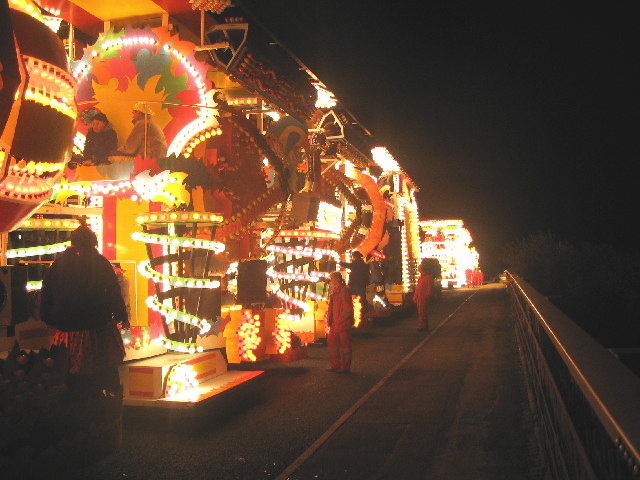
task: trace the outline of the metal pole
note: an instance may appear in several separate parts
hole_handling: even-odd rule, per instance
[[[7,264],[7,257],[6,257],[8,246],[8,232],[3,232],[1,233],[0,234],[0,266],[6,266]]]

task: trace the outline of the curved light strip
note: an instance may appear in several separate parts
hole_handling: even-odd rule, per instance
[[[309,312],[312,308],[305,302],[290,296],[281,291],[276,289],[276,290],[272,291],[279,297],[286,302],[296,306],[296,307],[300,308],[305,312]]]
[[[48,255],[64,251],[71,244],[69,240],[66,242],[35,247],[11,249],[7,250],[6,255],[7,258],[23,258],[37,256]]]
[[[217,254],[222,253],[225,249],[225,245],[222,243],[213,241],[183,237],[176,237],[168,235],[152,234],[140,232],[134,232],[131,236],[132,239],[146,243],[153,244],[177,247],[190,248],[198,248],[212,251]]]
[[[37,103],[51,108],[73,119],[77,118],[77,108],[75,102],[75,94],[76,84],[73,76],[64,70],[56,66],[30,56],[22,55],[29,78],[29,83],[25,91],[24,96],[25,100],[33,101]]]
[[[295,247],[285,247],[278,245],[269,245],[265,249],[277,253],[300,256],[308,258],[313,258],[319,261],[324,256],[329,256],[339,260],[340,256],[335,250],[323,249],[299,246]]]
[[[317,294],[313,292],[308,289],[304,289],[304,290],[303,293],[306,297],[311,299],[315,301],[328,301],[328,298]],[[296,286],[295,285],[294,290],[297,294],[298,292],[299,294],[302,289],[300,287]]]
[[[281,272],[267,271],[268,275],[272,278],[275,278],[279,280],[300,281],[318,283],[321,279],[329,277],[329,272],[323,272],[317,271],[310,273],[297,273]]]
[[[211,328],[211,324],[206,320],[182,311],[180,310],[174,309],[165,305],[158,300],[156,296],[151,296],[147,298],[146,303],[148,307],[164,316],[166,323],[171,323],[172,321],[176,321],[195,326],[199,328],[199,333],[202,335],[208,332]]]
[[[140,263],[138,269],[143,276],[154,281],[154,283],[168,282],[170,286],[192,288],[211,289],[220,287],[220,281],[207,279],[182,277],[166,275],[159,272],[152,268],[148,260]]]
[[[188,353],[192,354],[197,352],[199,353],[203,351],[203,346],[197,346],[196,343],[186,342],[181,342],[165,338],[166,337],[158,337],[155,341],[156,344],[165,348],[165,349],[182,353]]]
[[[210,223],[221,224],[224,222],[224,218],[221,214],[206,212],[190,211],[188,212],[165,212],[147,213],[140,215],[136,218],[136,222],[140,225],[148,224],[167,223]]]
[[[340,234],[332,232],[323,231],[299,230],[281,230],[278,234],[279,237],[309,238],[324,239],[339,239],[341,238]]]
[[[18,228],[20,230],[65,230],[69,231],[74,230],[80,226],[80,222],[73,218],[64,219],[58,218],[30,218],[22,223]]]
[[[187,148],[187,144],[203,130],[219,126],[215,116],[217,112],[214,108],[216,104],[213,99],[213,90],[206,91],[206,84],[197,69],[185,55],[175,48],[172,48],[171,44],[167,43],[163,47],[172,57],[176,58],[193,78],[198,91],[201,107],[198,112],[198,118],[185,126],[174,138],[167,151],[167,156],[183,154]]]

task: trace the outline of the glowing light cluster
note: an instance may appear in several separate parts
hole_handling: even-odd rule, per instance
[[[11,8],[13,8],[29,15],[39,21],[45,24],[44,18],[38,6],[33,3],[35,2],[28,0],[10,0]]]
[[[337,103],[337,102],[332,92],[331,92],[322,85],[316,83],[314,86],[317,92],[317,98],[315,104],[315,108],[333,108]]]
[[[457,288],[465,286],[467,282],[466,270],[476,271],[479,267],[479,255],[475,248],[471,246],[472,240],[471,234],[462,221],[457,219],[449,220],[426,220],[418,222],[426,238],[421,246],[421,258],[437,258],[442,268],[442,286]]]
[[[233,311],[241,310],[242,309],[242,305],[229,305],[221,307],[221,313],[227,313]]]
[[[64,70],[56,66],[35,58],[29,56],[23,55],[26,69],[29,75],[29,83],[25,93],[25,100],[29,100],[51,108],[73,119],[77,118],[77,110],[75,102],[75,81],[71,75]]]
[[[354,316],[354,327],[358,327],[361,323],[362,319],[362,307],[361,296],[357,295],[356,296],[352,296],[352,300]]]
[[[39,176],[46,173],[56,173],[61,171],[64,167],[64,163],[38,162],[21,160],[11,165],[11,173],[15,175],[22,175],[26,174]]]
[[[408,263],[409,255],[409,250],[407,236],[407,228],[405,220],[405,213],[403,205],[400,205],[398,210],[398,215],[402,223],[401,230],[400,228],[401,236],[401,253],[403,261],[402,262],[402,273],[403,291],[406,292],[409,290],[410,282],[409,261]]]
[[[166,378],[165,397],[170,397],[178,394],[183,393],[198,387],[199,383],[197,379],[197,373],[193,366],[189,364],[181,362],[179,362],[171,368]]]
[[[91,70],[91,64],[83,61],[80,61],[75,67],[72,72],[73,77],[78,81],[83,80],[88,74]]]
[[[379,295],[375,295],[372,302],[380,304],[383,307],[387,307],[387,303],[385,302],[383,298],[382,299]]]
[[[170,184],[176,184],[180,181],[178,172],[171,173],[168,169],[151,177],[148,172],[143,172],[137,175],[131,182],[133,187],[141,199],[148,201],[162,201],[163,203],[170,204],[184,203],[184,199],[176,197],[172,192],[164,189],[169,188]]]
[[[214,136],[222,135],[222,129],[218,127],[211,127],[203,130],[197,133],[192,137],[188,141],[183,149],[183,155],[185,158],[189,158],[196,147],[201,143]]]
[[[63,242],[54,244],[25,248],[10,249],[6,251],[6,258],[24,258],[38,256],[49,255],[62,252],[70,245],[70,242]]]
[[[86,142],[86,137],[82,132],[78,131],[76,131],[73,142],[73,153],[76,154],[81,155],[84,151],[85,146]]]
[[[78,220],[71,218],[65,219],[55,218],[30,218],[22,223],[18,228],[21,230],[47,230],[51,229],[56,230],[74,230],[79,227],[80,224]]]
[[[384,147],[378,146],[379,147],[374,147],[371,151],[373,158],[377,165],[381,167],[384,172],[397,172],[401,170],[398,163],[390,152]]]
[[[138,269],[143,276],[154,281],[154,283],[166,282],[170,285],[176,287],[180,287],[206,289],[220,288],[220,282],[216,280],[173,276],[164,274],[157,271],[151,266],[149,261],[144,261],[139,264]]]
[[[259,315],[253,315],[251,310],[243,310],[244,323],[239,328],[237,332],[239,339],[239,345],[241,357],[246,360],[252,361],[256,361],[257,359],[254,352],[258,347],[262,340],[259,334],[261,324]]]
[[[315,248],[304,246],[287,247],[279,245],[268,245],[266,250],[281,254],[305,257],[308,258],[313,258],[320,261],[324,256],[328,256],[338,260],[340,259],[340,255],[336,251],[327,249]]]
[[[147,298],[146,303],[149,308],[159,313],[165,317],[165,322],[168,324],[173,321],[177,321],[195,326],[199,328],[199,332],[202,336],[211,329],[211,324],[206,320],[182,311],[180,310],[174,309],[160,302],[155,295]]]
[[[290,315],[286,312],[278,314],[273,334],[274,341],[278,353],[282,354],[292,347],[292,334],[289,323]]]
[[[134,232],[131,236],[134,240],[146,243],[160,245],[187,248],[195,248],[213,251],[215,254],[219,254],[225,250],[225,245],[219,242],[195,238],[183,237],[179,237],[168,235],[152,234],[141,232]]]
[[[188,0],[192,5],[192,9],[208,10],[214,13],[220,13],[226,8],[231,5],[231,0]]]
[[[148,213],[140,215],[136,217],[136,222],[140,225],[161,223],[165,223],[169,222],[174,223],[193,223],[220,224],[224,222],[224,218],[222,215],[215,213],[192,211],[186,212],[168,212]]]
[[[6,151],[0,147],[0,164],[1,166],[7,157],[9,160],[8,173],[3,182],[0,183],[0,197],[4,197],[10,200],[17,200],[39,202],[47,199],[51,194],[51,188],[59,175],[49,175],[53,172],[61,173],[64,164],[43,163],[41,168],[36,168],[37,163],[32,161],[27,162],[23,160],[19,160],[10,155],[8,156]]]
[[[26,290],[29,292],[37,291],[41,290],[42,286],[42,281],[28,281],[26,286]]]

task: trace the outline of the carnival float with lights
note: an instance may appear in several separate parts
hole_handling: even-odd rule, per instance
[[[171,2],[170,12],[151,0],[132,0],[122,12],[114,12],[100,2],[57,2],[55,12],[45,1],[9,0],[17,46],[3,50],[2,94],[16,101],[3,101],[0,194],[3,240],[3,282],[10,289],[6,308],[2,307],[0,349],[10,351],[16,340],[25,349],[49,349],[48,329],[37,319],[37,295],[46,268],[69,243],[69,235],[83,216],[99,238],[99,249],[123,274],[132,327],[122,332],[128,354],[121,370],[126,405],[187,407],[258,376],[261,370],[227,368],[232,364],[265,360],[287,361],[304,356],[305,345],[324,338],[329,275],[357,249],[369,262],[378,262],[385,276],[382,289],[371,291],[368,299],[354,298],[357,318],[362,300],[381,310],[400,306],[415,286],[421,256],[415,184],[388,150],[375,144],[373,137],[314,74],[259,26],[247,21],[242,8],[224,0]],[[107,164],[68,166],[71,153],[81,154],[90,121],[97,112],[106,114],[121,144],[130,131],[130,109],[143,101],[166,136],[167,154],[163,158],[113,155]],[[19,33],[29,23],[51,24],[45,35],[66,45],[57,58],[38,58],[35,39]]]
[[[443,288],[456,288],[481,286],[483,282],[483,274],[479,267],[479,254],[474,246],[471,234],[461,219],[434,219],[418,221],[423,237],[421,248],[421,258],[426,259],[435,259],[439,262],[441,283]]]

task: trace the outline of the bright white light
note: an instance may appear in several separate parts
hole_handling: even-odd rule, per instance
[[[385,147],[380,146],[372,148],[372,152],[373,157],[374,161],[386,172],[397,172],[401,170],[397,162],[388,150]]]

